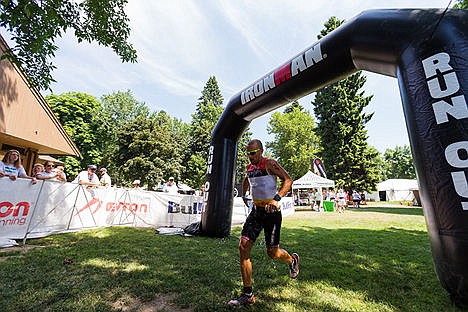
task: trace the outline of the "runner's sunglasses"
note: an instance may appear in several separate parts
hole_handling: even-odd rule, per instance
[[[253,155],[257,153],[257,152],[261,150],[260,148],[257,149],[249,151],[246,152],[246,155]]]

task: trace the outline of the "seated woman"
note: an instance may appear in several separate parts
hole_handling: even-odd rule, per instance
[[[28,176],[25,171],[21,163],[20,153],[16,150],[9,150],[5,155],[0,163],[0,177],[7,177],[14,182],[18,177],[23,178],[27,178],[32,179],[32,184],[38,183],[37,182],[36,178]]]

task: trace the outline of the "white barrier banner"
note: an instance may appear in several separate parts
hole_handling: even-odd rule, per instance
[[[116,225],[122,225],[140,227],[184,227],[201,219],[202,205],[203,198],[199,196],[178,194],[172,195],[165,193],[132,189],[97,187],[87,187],[72,183],[63,183],[55,181],[38,181],[34,186],[29,179],[19,179],[12,181],[7,178],[0,178],[0,239],[21,239],[41,237],[56,233]],[[232,225],[239,225],[243,223],[249,212],[241,198],[237,196],[234,200],[232,220]],[[280,202],[284,217],[294,212],[292,198],[283,198]]]

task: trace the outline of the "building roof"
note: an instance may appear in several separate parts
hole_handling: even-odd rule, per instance
[[[40,93],[34,87],[30,85],[26,76],[22,70],[13,64],[8,59],[0,60],[0,143],[14,146],[25,147],[37,150],[39,154],[81,156],[80,152],[55,115]],[[0,55],[4,54],[9,47],[0,35]]]

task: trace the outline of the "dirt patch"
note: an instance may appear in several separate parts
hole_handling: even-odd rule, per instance
[[[184,309],[179,307],[175,304],[173,302],[177,295],[175,294],[158,294],[155,299],[149,302],[142,302],[136,299],[124,298],[118,300],[113,304],[113,308],[120,311],[155,312],[192,312],[193,310],[188,308]]]
[[[32,249],[39,248],[44,248],[44,246],[30,245],[24,245],[22,246],[17,246],[2,248],[0,249],[0,253],[5,252],[12,252],[19,251],[23,253],[24,253]]]
[[[17,246],[2,248],[0,250],[0,262],[3,262],[11,258],[21,257],[21,255],[29,251],[30,250],[38,248],[44,248],[44,246],[30,245],[24,245],[22,246]],[[14,255],[10,255],[6,256],[2,255],[2,253],[17,253]]]

